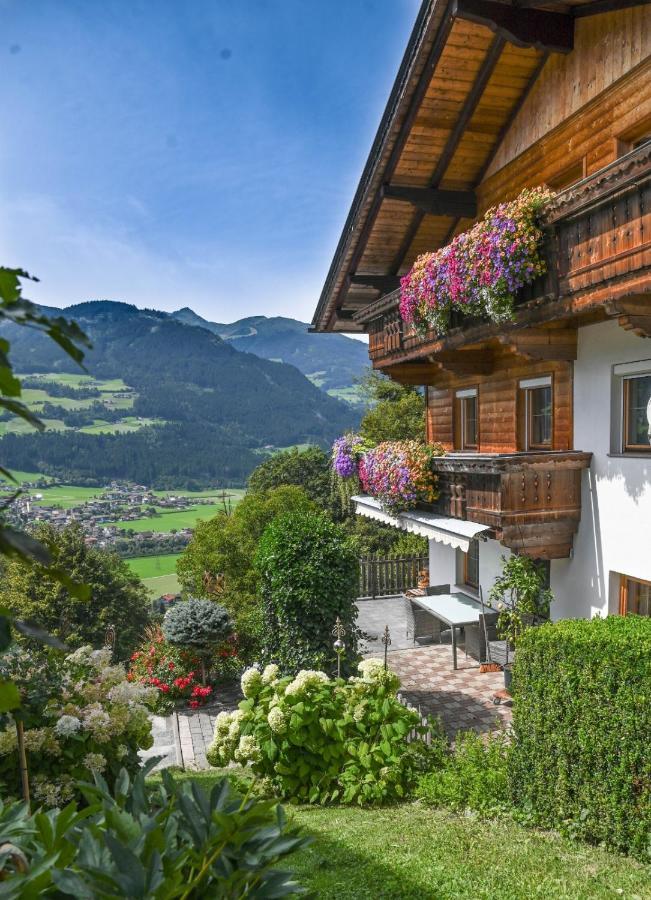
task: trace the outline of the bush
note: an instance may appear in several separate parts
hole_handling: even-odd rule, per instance
[[[215,601],[191,598],[173,606],[165,614],[162,625],[163,634],[170,644],[193,651],[199,659],[202,673],[202,684],[206,684],[206,666],[210,659],[217,652],[218,645],[222,644],[232,635],[233,626],[227,611]]]
[[[207,898],[280,898],[303,892],[288,872],[274,868],[279,861],[310,843],[286,826],[282,809],[272,802],[243,799],[224,778],[208,792],[195,782],[176,782],[168,772],[163,772],[162,783],[152,786],[145,783],[146,769],[131,779],[126,771],[121,772],[112,793],[101,777],[82,788],[88,804],[81,814],[73,803],[63,809],[29,816],[23,805],[0,804],[0,876],[3,898],[50,896],[168,900]]]
[[[373,804],[404,797],[410,792],[422,767],[422,754],[410,753],[407,737],[412,729],[424,730],[417,713],[402,706],[396,696],[398,680],[391,672],[385,672],[381,660],[366,660],[358,665],[363,677],[332,680],[320,671],[302,671],[294,678],[278,678],[278,666],[270,665],[262,673],[256,668],[248,669],[241,678],[245,698],[234,713],[220,713],[217,717],[214,740],[207,753],[209,763],[220,768],[233,761],[250,766],[255,775],[266,781],[276,795],[312,803],[335,802]]]
[[[268,658],[277,662],[283,672],[295,672],[303,668],[317,669],[333,667],[335,659],[332,630],[338,615],[346,631],[346,654],[342,661],[345,670],[357,658],[356,599],[359,581],[359,565],[356,550],[343,529],[324,516],[298,513],[276,519],[268,527],[261,540],[256,563],[261,575],[264,606],[265,648]]]
[[[505,735],[499,732],[489,735],[485,741],[473,731],[457,734],[454,749],[443,757],[440,767],[425,774],[419,781],[415,795],[432,806],[446,806],[458,810],[472,809],[478,812],[490,813],[503,807],[508,803],[508,745]]]
[[[212,698],[214,688],[209,685],[202,685],[199,675],[201,660],[192,650],[185,650],[168,642],[160,628],[152,628],[138,650],[131,656],[131,667],[127,675],[128,681],[141,683],[149,686],[156,691],[155,710],[162,714],[168,714],[178,701],[186,701],[191,708],[197,708]],[[216,650],[216,663],[210,670],[219,677],[224,678],[236,671],[237,659],[235,648],[229,641]]]
[[[549,827],[568,827],[577,836],[643,857],[651,853],[651,618],[628,616],[590,620],[568,620],[527,630],[519,639],[513,675],[515,688],[513,719],[514,736],[510,767],[510,785],[514,802],[530,811],[536,823]]]
[[[52,653],[38,657],[20,650],[10,652],[3,657],[0,675],[12,678],[19,688],[22,702],[20,716],[23,721],[32,797],[37,804],[53,806],[68,802],[74,796],[74,781],[90,778],[92,772],[101,772],[111,785],[120,769],[135,771],[139,766],[138,750],[152,747],[151,727],[147,706],[153,698],[153,691],[144,685],[128,683],[122,665],[110,665],[110,651],[82,647],[64,658]],[[15,721],[10,714],[0,717],[0,794],[17,797],[21,795]]]

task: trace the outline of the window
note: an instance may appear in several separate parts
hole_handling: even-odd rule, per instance
[[[651,616],[651,582],[636,579],[625,576],[621,576],[620,587],[620,615],[632,614],[646,616]]]
[[[624,377],[623,382],[623,452],[651,452],[651,373]]]
[[[520,447],[525,450],[536,449],[551,449],[552,445],[553,423],[553,397],[551,375],[540,378],[524,380],[520,382],[520,395],[519,399],[520,419]]]
[[[479,540],[470,541],[468,552],[463,554],[463,583],[475,590],[479,589]]]
[[[646,144],[651,138],[651,117],[647,117],[622,134],[615,139],[616,153],[616,157],[618,158]]]
[[[476,388],[457,391],[455,397],[455,448],[461,450],[476,450],[478,446],[478,397]]]

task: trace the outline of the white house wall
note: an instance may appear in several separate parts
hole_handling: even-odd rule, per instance
[[[651,458],[638,458],[613,454],[619,410],[619,396],[614,396],[613,365],[651,359],[651,340],[640,338],[620,328],[615,321],[579,328],[577,360],[574,369],[574,449],[594,452],[591,468],[583,473],[581,522],[575,539],[573,559],[552,561],[551,585],[557,599],[553,609],[553,618],[604,615],[618,612],[619,573],[651,581]]]

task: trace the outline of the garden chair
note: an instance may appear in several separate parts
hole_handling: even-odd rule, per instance
[[[481,663],[489,661],[500,663],[500,660],[495,658],[493,654],[493,644],[506,643],[497,639],[497,627],[498,613],[491,612],[480,615],[478,624],[466,625],[464,629],[464,641],[465,653]],[[490,647],[490,654],[487,650],[487,642]]]

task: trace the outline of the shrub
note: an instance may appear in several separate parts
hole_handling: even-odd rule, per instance
[[[2,659],[1,674],[12,678],[19,688],[22,702],[20,714],[24,724],[24,738],[28,759],[31,793],[36,803],[52,806],[67,802],[74,795],[74,780],[91,778],[91,772],[101,772],[111,785],[121,767],[134,772],[139,766],[138,749],[149,749],[153,743],[147,705],[154,696],[150,688],[127,681],[122,665],[110,665],[110,651],[82,647],[64,658],[52,653],[38,657],[20,650],[6,654]],[[21,794],[15,720],[8,714],[0,717],[0,786],[4,795],[17,796]]]
[[[535,821],[543,826],[568,827],[577,836],[643,857],[651,852],[651,754],[649,750],[651,734],[651,619],[629,616],[559,622],[526,631],[519,639],[514,669],[515,697],[513,715],[514,736],[510,766],[510,788],[515,803],[531,811]]]
[[[186,701],[191,708],[197,708],[212,698],[213,688],[209,685],[202,685],[199,675],[201,660],[192,650],[185,650],[168,642],[160,628],[152,628],[138,650],[131,656],[131,666],[127,676],[128,680],[150,686],[155,692],[155,708],[158,713],[168,714],[178,701]],[[234,647],[227,643],[217,650],[217,670],[222,676],[229,667],[220,665],[222,661],[227,664],[233,660]],[[229,654],[223,657],[219,653]]]
[[[425,774],[419,781],[415,795],[432,806],[447,806],[457,810],[469,809],[490,813],[508,804],[508,745],[505,735],[499,732],[489,735],[486,740],[473,731],[457,734],[454,749],[443,757],[441,766]]]
[[[242,798],[225,779],[217,782],[209,793],[195,782],[177,782],[165,771],[160,784],[145,784],[146,769],[131,779],[123,769],[112,793],[103,779],[96,775],[95,784],[82,786],[88,805],[80,814],[75,805],[29,816],[23,805],[0,803],[0,875],[3,897],[68,896],[90,898],[137,898],[159,900],[198,900],[205,897],[234,898],[281,898],[303,892],[288,872],[274,868],[279,861],[310,843],[286,826],[283,810],[274,803]]]
[[[222,644],[232,635],[233,629],[232,622],[227,611],[215,601],[191,598],[170,608],[165,614],[162,625],[163,634],[170,644],[194,651],[200,662],[202,674],[202,682],[205,686],[206,676],[206,664],[216,652],[218,645]]]
[[[323,516],[297,513],[275,519],[263,534],[256,562],[261,574],[265,621],[265,646],[268,657],[279,663],[282,672],[296,672],[302,668],[332,668],[334,658],[332,630],[338,615],[346,630],[344,668],[357,658],[356,599],[359,580],[357,551],[343,529]]]
[[[332,680],[322,671],[301,671],[295,678],[278,678],[278,666],[270,665],[261,673],[257,668],[248,669],[241,679],[245,698],[234,713],[220,713],[216,720],[214,741],[206,754],[211,765],[224,766],[233,761],[249,765],[256,776],[266,780],[277,795],[312,803],[340,802],[366,804],[378,803],[406,796],[415,782],[417,773],[423,766],[418,754],[410,753],[407,737],[411,729],[423,730],[417,713],[402,706],[396,696],[398,678],[385,670],[381,660],[364,660],[359,666],[362,677]]]

